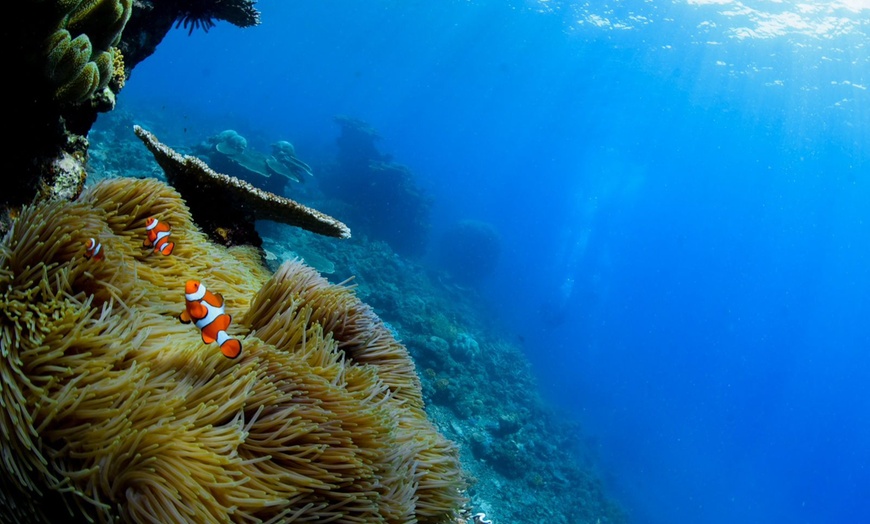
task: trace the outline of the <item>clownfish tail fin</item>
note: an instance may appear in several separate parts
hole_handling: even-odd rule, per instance
[[[224,356],[231,359],[235,359],[240,355],[242,351],[242,347],[241,343],[238,339],[230,338],[221,343],[221,351]]]
[[[161,253],[166,256],[171,254],[174,248],[175,244],[176,243],[170,242],[166,242],[160,250]]]

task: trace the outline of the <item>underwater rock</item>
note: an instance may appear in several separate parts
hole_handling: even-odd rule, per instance
[[[318,234],[340,238],[350,238],[350,229],[340,221],[292,200],[261,190],[240,179],[213,171],[206,163],[195,157],[181,155],[159,141],[153,134],[138,126],[134,126],[134,131],[152,153],[164,171],[168,180],[184,197],[190,207],[197,223],[215,241],[225,245],[236,245],[247,244],[259,247],[262,242],[254,227],[255,220],[270,220],[296,226]]]
[[[498,263],[501,249],[501,239],[499,233],[491,224],[477,220],[461,220],[454,224],[441,236],[435,256],[439,265],[447,271],[457,282],[467,285],[474,285],[479,283],[493,272]]]
[[[498,418],[498,424],[497,428],[494,432],[497,436],[504,437],[516,433],[521,427],[523,423],[521,416],[517,413],[513,412],[511,413],[501,413]]]
[[[188,29],[189,34],[198,29],[206,32],[216,25],[216,21],[225,21],[239,28],[253,27],[260,24],[260,13],[255,8],[256,0],[137,0],[119,47],[133,67],[153,54],[160,42],[173,27],[182,27]]]
[[[326,521],[394,524],[459,522],[465,504],[463,476],[455,446],[437,431],[424,412],[419,379],[408,353],[379,318],[346,287],[331,284],[306,265],[290,261],[270,277],[253,248],[228,248],[212,243],[195,225],[179,193],[154,179],[111,179],[90,187],[74,202],[55,200],[26,206],[0,244],[0,375],[2,379],[0,490],[0,522],[164,522],[168,523]],[[228,334],[241,340],[245,351],[236,359],[225,358],[214,344],[204,345],[199,330],[178,320],[185,306],[184,279],[196,277],[225,298],[226,312],[234,317]],[[146,218],[152,216],[171,224],[175,250],[167,257],[143,246]],[[91,237],[101,243],[105,259],[87,258],[85,250]]]
[[[442,338],[434,335],[432,335],[424,340],[423,347],[425,351],[431,354],[431,359],[436,362],[448,360],[448,351],[450,346],[448,342]]]
[[[476,358],[480,352],[480,346],[473,336],[468,333],[463,332],[458,334],[456,338],[451,342],[450,347],[451,353],[456,360],[468,362]]]

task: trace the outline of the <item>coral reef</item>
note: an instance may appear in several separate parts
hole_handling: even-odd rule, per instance
[[[289,261],[270,277],[253,248],[217,246],[196,228],[180,194],[157,180],[113,179],[91,186],[74,202],[55,200],[26,206],[0,244],[0,428],[4,436],[0,450],[0,520],[7,522],[265,522],[428,523],[463,522],[464,484],[455,446],[439,434],[426,416],[420,383],[406,349],[349,287],[330,284],[311,268]],[[226,298],[226,311],[234,316],[230,335],[244,339],[245,351],[237,360],[226,360],[215,347],[203,345],[197,330],[177,319],[184,306],[184,280],[201,279]],[[142,247],[145,219],[153,214],[171,223],[177,246],[171,256],[159,256]],[[104,260],[84,258],[88,239],[95,238],[104,247]]]
[[[320,188],[327,197],[339,200],[343,205],[342,209],[347,215],[347,221],[353,225],[354,229],[376,239],[388,242],[395,251],[407,256],[420,256],[425,253],[428,244],[430,227],[429,218],[432,202],[430,197],[417,185],[415,176],[406,166],[390,161],[390,156],[378,152],[374,143],[378,136],[370,126],[358,120],[345,117],[337,117],[336,121],[341,127],[341,133],[337,140],[339,151],[336,165],[322,172],[318,179]]]
[[[450,226],[441,236],[435,251],[435,256],[439,267],[445,270],[459,283],[466,285],[478,284],[493,272],[498,262],[501,249],[501,238],[498,232],[491,224],[477,220],[461,220]]]
[[[408,349],[419,372],[426,412],[442,434],[459,444],[460,459],[471,481],[467,492],[475,511],[482,511],[495,523],[545,522],[555,524],[624,524],[627,518],[602,485],[599,472],[594,468],[594,446],[584,436],[584,429],[571,424],[562,414],[555,412],[540,398],[535,378],[514,327],[501,325],[475,286],[457,286],[455,281],[413,259],[397,255],[388,243],[357,235],[342,242],[298,228],[270,221],[259,221],[256,226],[263,239],[270,271],[280,271],[284,262],[301,257],[337,283],[354,282],[354,294],[374,310],[393,339],[401,340]],[[135,170],[143,167],[141,143],[128,131],[132,118],[113,121],[121,115],[116,110],[100,120],[108,126],[98,139],[111,141],[105,145],[94,139],[94,148],[118,153]],[[326,201],[315,184],[306,184],[306,204],[324,210]],[[99,163],[90,174],[93,180],[105,176],[98,169],[117,170],[114,164]],[[154,121],[150,123],[170,134],[179,123]],[[470,514],[464,514],[468,524],[473,521]],[[141,177],[150,171],[135,171]],[[197,144],[205,135],[191,140]]]
[[[239,27],[244,27],[259,24],[259,14],[254,7],[256,0],[187,0],[183,2],[175,2],[179,11],[176,17],[177,21],[176,28],[183,27],[189,29],[189,35],[199,28],[206,32],[215,26],[215,19],[228,21]]]
[[[345,115],[339,115],[333,119],[340,127],[340,133],[336,140],[338,148],[338,164],[341,171],[350,173],[358,169],[365,169],[371,162],[391,162],[391,157],[379,151],[375,143],[382,139],[375,129],[364,121]]]
[[[260,247],[261,240],[254,227],[255,220],[270,220],[294,225],[319,234],[341,238],[350,238],[350,229],[340,221],[296,202],[259,189],[242,180],[213,171],[201,160],[192,156],[183,156],[158,141],[154,135],[139,126],[134,126],[135,133],[145,144],[163,169],[169,182],[184,196],[199,226],[205,230],[212,239],[226,245],[248,244]]]
[[[267,162],[271,168],[279,174],[297,182],[304,182],[304,176],[314,176],[311,167],[296,156],[295,146],[291,143],[287,141],[282,140],[272,144],[272,153],[271,157],[267,157]]]
[[[142,147],[142,143],[131,131],[137,123],[147,128],[154,124],[147,119],[137,118],[123,106],[126,106],[122,98],[115,110],[100,116],[89,133],[88,138],[89,142],[87,164],[88,175],[86,185],[92,185],[104,179],[121,177],[134,178],[156,178],[166,181],[164,172],[156,162],[153,156],[147,148]]]
[[[280,141],[272,144],[272,154],[268,155],[249,147],[246,139],[234,130],[226,130],[207,139],[206,143],[194,148],[194,154],[209,164],[215,170],[244,180],[259,188],[277,195],[283,195],[287,182],[303,182],[305,176],[314,176],[310,166],[297,157],[292,142]]]

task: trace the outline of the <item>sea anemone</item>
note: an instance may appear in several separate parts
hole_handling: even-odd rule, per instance
[[[179,193],[157,180],[113,179],[92,186],[76,201],[51,200],[25,207],[0,243],[0,471],[0,522],[194,522],[334,522],[384,524],[440,524],[454,521],[465,503],[463,478],[455,446],[438,432],[424,412],[419,382],[409,353],[350,288],[330,283],[299,262],[288,262],[270,276],[253,248],[226,248],[210,242],[196,227]],[[216,346],[203,344],[198,330],[178,320],[184,305],[184,281],[199,278],[226,298],[226,312],[233,315],[230,336],[243,338],[245,350],[237,359],[225,359]],[[170,222],[176,247],[170,256],[156,255],[143,244],[145,218],[154,215]],[[85,249],[92,237],[105,248],[105,259],[87,258]]]

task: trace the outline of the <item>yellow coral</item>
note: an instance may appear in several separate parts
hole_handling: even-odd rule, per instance
[[[123,55],[120,49],[114,46],[111,51],[112,51],[113,66],[111,83],[112,83],[116,91],[118,91],[124,87],[126,80],[126,73]]]
[[[102,522],[206,522],[321,521],[356,523],[435,523],[453,520],[463,503],[463,482],[454,446],[436,431],[422,410],[419,383],[407,353],[375,315],[347,288],[329,284],[310,268],[290,261],[270,278],[253,249],[227,249],[206,241],[176,191],[155,180],[104,181],[85,192],[76,202],[53,201],[26,207],[0,244],[0,427],[4,436],[0,452],[0,520],[38,522],[69,520],[52,500],[63,499],[73,513]],[[237,360],[225,359],[215,347],[203,345],[198,332],[176,319],[184,304],[183,281],[196,277],[224,296],[228,313],[235,315],[230,335],[244,337],[245,353]],[[171,257],[156,256],[142,245],[145,217],[155,214],[171,224],[177,246]],[[90,236],[99,239],[107,253],[104,261],[84,259],[84,244]]]
[[[112,79],[114,74],[114,48],[108,51],[104,51],[96,54],[93,61],[96,65],[98,69],[99,79],[99,84],[97,89],[104,89]]]

